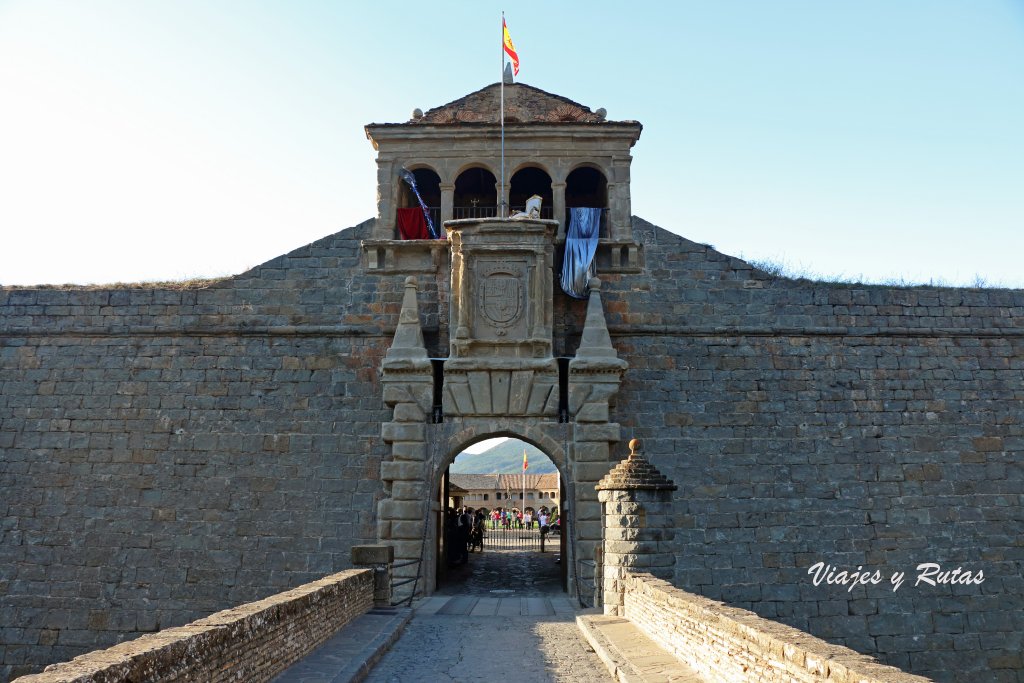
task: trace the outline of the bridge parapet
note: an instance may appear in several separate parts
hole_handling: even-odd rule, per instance
[[[90,652],[67,662],[48,666],[44,672],[15,679],[20,683],[75,683],[100,680],[110,683],[146,680],[167,683],[202,681],[213,683],[242,680],[250,682],[267,681],[324,642],[346,624],[371,609],[374,602],[374,572],[370,569],[351,569],[267,598],[219,612],[184,626],[166,629],[107,649]]]
[[[931,679],[906,673],[897,668],[881,664],[871,657],[841,646],[828,643],[795,628],[760,617],[751,612],[681,590],[649,574],[629,572],[624,580],[624,616],[653,641],[692,669],[704,680],[755,681],[767,682],[827,680],[836,683],[928,683]]]

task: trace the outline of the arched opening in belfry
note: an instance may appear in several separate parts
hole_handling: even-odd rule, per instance
[[[437,589],[438,593],[497,597],[555,593],[566,591],[565,547],[568,529],[561,515],[565,496],[564,482],[556,465],[540,448],[517,438],[499,437],[478,441],[464,448],[441,474],[437,494],[440,505],[437,522],[436,565]]]
[[[509,193],[510,215],[518,211],[525,211],[526,202],[534,195],[542,197],[541,218],[551,219],[552,215],[553,194],[550,176],[542,168],[532,167],[524,167],[511,176]]]
[[[435,226],[439,226],[441,198],[440,177],[433,169],[422,167],[411,171],[416,183],[416,189],[424,203],[427,206]],[[398,208],[417,208],[421,206],[413,190],[407,182],[399,181]]]
[[[565,201],[566,211],[565,222],[569,225],[571,208],[601,208],[607,213],[608,203],[607,180],[604,174],[598,169],[588,166],[583,166],[572,171],[566,178]],[[606,215],[602,215],[600,237],[607,237],[607,222]]]
[[[453,208],[453,218],[457,219],[468,218],[481,218],[494,217],[498,215],[498,207],[497,180],[492,172],[482,167],[472,167],[461,172],[455,182]]]

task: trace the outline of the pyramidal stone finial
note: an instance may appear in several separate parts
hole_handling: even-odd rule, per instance
[[[416,278],[409,275],[405,280],[403,299],[398,323],[392,344],[386,353],[385,363],[393,365],[392,361],[410,361],[417,365],[416,361],[430,362],[425,348],[424,339],[419,317],[417,298],[418,284]]]
[[[634,439],[629,442],[630,452],[629,456],[621,461],[594,487],[598,490],[676,490],[678,486],[657,470],[641,453],[641,443],[638,439]]]
[[[582,359],[613,359],[618,360],[617,353],[612,345],[604,314],[601,292],[601,279],[594,277],[588,281],[589,296],[584,327],[576,357]]]

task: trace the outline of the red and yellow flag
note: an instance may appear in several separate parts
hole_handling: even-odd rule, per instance
[[[506,24],[504,18],[502,19],[503,29],[503,46],[505,53],[507,53],[512,63],[514,75],[518,75],[519,67],[519,58],[511,38]],[[525,468],[525,453],[524,455],[524,470]]]
[[[526,471],[528,468],[527,452],[524,449],[523,458],[523,471]]]

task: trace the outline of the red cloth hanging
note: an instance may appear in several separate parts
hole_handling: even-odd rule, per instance
[[[397,208],[397,222],[400,235],[403,240],[409,240],[428,239],[429,235],[426,220],[422,209],[418,207],[412,208]]]

